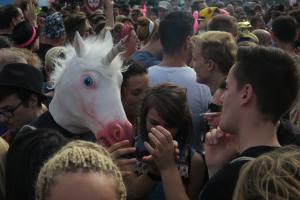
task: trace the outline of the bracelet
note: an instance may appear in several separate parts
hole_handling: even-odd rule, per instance
[[[161,181],[161,176],[159,175],[155,175],[157,174],[152,173],[149,171],[148,170],[147,175],[151,180],[156,181]]]

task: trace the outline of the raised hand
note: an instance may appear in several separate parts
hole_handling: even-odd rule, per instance
[[[236,136],[226,133],[223,132],[219,129],[214,129],[212,130],[206,134],[205,143],[205,158],[208,169],[209,175],[211,177],[227,163],[228,163],[233,156],[238,153],[238,149],[237,140]]]
[[[170,132],[164,128],[160,126],[156,126],[156,127],[151,129],[151,131],[148,136],[151,142],[151,144],[147,142],[144,143],[146,148],[149,152],[151,154],[152,158],[156,165],[159,171],[165,170],[176,165],[175,160],[175,155],[177,151],[176,150],[175,146],[177,143],[173,141],[173,140],[172,136]]]
[[[32,25],[36,27],[37,27],[37,18],[36,7],[33,1],[34,0],[28,0],[27,3],[28,1],[27,6],[27,12],[26,17],[27,19],[30,23]]]
[[[136,151],[136,148],[130,146],[130,142],[128,140],[124,140],[114,144],[107,149],[110,153],[113,159],[116,163],[120,169],[120,170],[122,174],[124,178],[132,173],[132,167],[130,166],[134,165],[137,160],[134,158],[126,158],[128,155]]]

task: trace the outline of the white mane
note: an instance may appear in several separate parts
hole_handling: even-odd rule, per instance
[[[120,71],[123,63],[120,56],[116,56],[110,64],[109,68],[104,60],[109,52],[113,46],[111,34],[107,33],[104,39],[102,40],[98,38],[94,37],[84,40],[84,57],[78,57],[76,53],[75,48],[71,45],[66,46],[66,59],[55,59],[55,69],[51,75],[51,79],[54,83],[54,85],[58,84],[66,68],[71,67],[79,67],[77,66],[71,66],[75,64],[78,65],[82,65],[88,70],[94,70],[98,71],[103,74],[107,73],[107,71],[112,72]]]

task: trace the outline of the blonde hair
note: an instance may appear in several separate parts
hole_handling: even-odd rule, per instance
[[[237,46],[236,42],[234,38],[230,33],[219,31],[209,31],[200,35],[196,35],[191,38],[192,48],[192,53],[194,57],[198,57],[200,53],[205,61],[212,60],[218,64],[219,69],[223,74],[227,75],[236,58],[237,52]]]
[[[289,145],[291,146],[286,146],[279,149],[263,155],[254,160],[249,162],[243,166],[240,172],[240,176],[237,183],[234,194],[233,200],[253,200],[251,199],[260,200],[294,200],[299,199],[300,195],[300,174],[299,170],[300,164],[300,147]]]
[[[24,48],[20,48],[12,47],[11,49],[15,52],[19,54],[21,56],[26,60],[27,64],[29,64],[38,69],[41,69],[42,67],[41,61],[37,54],[32,52],[31,50]]]
[[[16,48],[3,48],[1,49],[0,50],[0,65],[5,65],[11,63],[23,63],[27,64],[26,58],[25,60],[23,54],[13,50]]]
[[[7,143],[0,137],[0,199],[5,199],[5,177],[6,159],[6,155],[9,147]]]
[[[48,50],[45,56],[45,65],[44,67],[46,72],[49,77],[51,73],[53,73],[54,70],[57,64],[58,66],[59,64],[58,60],[62,60],[65,59],[66,55],[66,48],[62,46],[56,46],[58,47],[54,47]]]
[[[50,159],[44,165],[39,173],[36,185],[36,200],[45,200],[49,194],[52,186],[55,182],[55,180],[58,176],[68,172],[93,172],[105,175],[110,175],[114,180],[116,187],[117,194],[119,195],[119,199],[124,200],[126,199],[126,189],[120,172],[118,168],[114,163],[109,153],[101,146],[95,143],[77,140],[69,143],[58,152]]]

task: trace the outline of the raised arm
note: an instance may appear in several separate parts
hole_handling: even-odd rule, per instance
[[[105,9],[104,11],[106,18],[106,23],[105,27],[107,28],[111,28],[112,29],[114,25],[114,21],[113,8],[113,4],[114,4],[113,0],[104,0],[104,5]]]
[[[151,144],[145,141],[145,146],[146,148],[152,156],[152,158],[156,164],[161,174],[162,181],[166,199],[169,200],[187,200],[188,198],[184,187],[178,170],[176,165],[175,158],[175,153],[174,142],[171,133],[162,127],[158,126],[151,129],[151,133],[149,133],[149,137]]]

